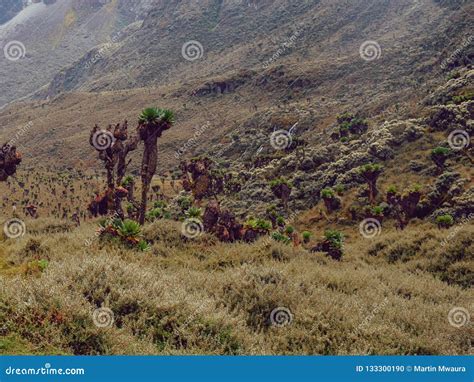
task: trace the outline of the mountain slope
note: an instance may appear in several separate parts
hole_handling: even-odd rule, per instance
[[[105,2],[98,0],[61,0],[54,2],[42,2],[31,4],[22,10],[6,23],[0,26],[0,45],[4,52],[0,59],[0,79],[2,92],[0,94],[0,106],[19,98],[37,91],[40,87],[48,84],[56,73],[64,67],[70,65],[91,49],[110,35],[134,19],[129,10],[123,12],[117,0]]]
[[[70,166],[81,160],[94,164],[87,138],[89,129],[98,122],[102,127],[126,118],[134,123],[141,108],[156,104],[174,109],[179,123],[160,140],[162,166],[167,169],[174,168],[182,157],[174,155],[199,129],[206,128],[205,138],[197,139],[184,156],[205,152],[216,154],[217,145],[229,146],[226,155],[237,158],[245,151],[250,155],[267,142],[273,128],[288,128],[299,121],[298,133],[310,143],[317,142],[317,133],[324,131],[334,123],[337,114],[347,111],[359,113],[377,122],[389,118],[418,116],[425,96],[443,82],[450,69],[461,59],[469,61],[472,57],[472,46],[465,43],[471,23],[469,16],[472,5],[463,2],[449,7],[429,0],[387,2],[373,1],[312,1],[293,3],[282,1],[200,1],[189,7],[182,1],[160,1],[144,2],[128,16],[126,27],[111,37],[100,29],[93,34],[100,44],[67,69],[57,75],[49,87],[40,93],[50,99],[25,103],[20,114],[16,104],[0,113],[1,139],[8,140],[31,121],[33,128],[20,141],[30,156],[48,162],[53,153],[63,154],[63,160],[55,165]],[[182,56],[182,46],[189,40],[199,41],[203,47],[203,57],[190,62]],[[37,86],[36,73],[33,81],[23,81],[24,76],[13,71],[5,83],[6,94],[14,90],[14,80],[29,89]],[[261,138],[244,147],[234,144],[233,134],[241,135],[240,126]],[[361,47],[368,40],[376,41],[380,48],[373,61]],[[112,3],[119,14],[125,14],[125,3]],[[24,59],[14,63],[14,70],[25,71]],[[111,24],[118,14],[111,12]]]

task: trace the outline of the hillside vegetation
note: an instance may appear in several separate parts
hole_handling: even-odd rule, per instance
[[[430,272],[464,253],[463,261],[472,264],[474,249],[472,226],[466,227],[442,249],[439,243],[440,232],[431,226],[419,225],[401,234],[390,230],[374,241],[360,240],[358,232],[350,231],[351,240],[346,245],[347,256],[343,262],[334,262],[323,255],[264,240],[251,244],[219,244],[208,235],[183,243],[179,226],[160,221],[145,228],[144,236],[154,241],[150,252],[140,253],[95,240],[89,248],[83,243],[94,236],[94,224],[71,230],[65,224],[62,231],[51,233],[48,228],[51,223],[43,219],[26,223],[32,232],[16,242],[2,243],[0,316],[3,324],[0,346],[1,353],[54,354],[470,354],[472,329],[468,327],[456,328],[449,325],[448,314],[453,306],[473,307],[470,292],[453,283],[457,278],[455,269],[446,274]],[[276,327],[270,323],[270,313],[280,306],[292,311],[291,325]],[[105,328],[94,325],[93,311],[106,306]],[[46,261],[44,268],[39,261]]]
[[[0,341],[0,354],[332,354],[472,354],[474,261],[474,168],[473,163],[474,101],[471,3],[464,1],[257,1],[137,1],[131,6],[126,0],[35,3],[36,16],[22,12],[0,27],[0,32],[27,45],[26,57],[2,62],[0,73],[5,106],[0,111]],[[51,11],[49,22],[38,25],[38,33],[27,32],[46,8]],[[11,28],[18,16],[27,20],[17,28]]]

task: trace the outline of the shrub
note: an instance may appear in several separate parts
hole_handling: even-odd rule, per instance
[[[345,187],[343,185],[339,184],[334,187],[334,191],[339,195],[342,195],[344,193],[345,189]]]
[[[127,176],[123,179],[122,184],[123,187],[126,187],[133,183],[134,181],[133,177],[129,175],[130,176]]]
[[[372,211],[374,215],[379,215],[379,216],[383,215],[384,209],[384,207],[382,206],[376,206],[372,208]]]
[[[387,193],[394,194],[396,194],[398,191],[397,187],[394,185],[390,185],[387,189]]]
[[[244,228],[260,231],[264,231],[269,232],[272,227],[271,222],[261,219],[250,218],[244,223]]]
[[[334,246],[341,249],[344,241],[344,237],[342,233],[336,230],[326,230],[324,235],[325,235],[326,240],[327,240],[334,244]]]
[[[101,227],[101,236],[107,236],[118,239],[127,245],[136,246],[138,245],[140,241],[141,231],[142,227],[139,223],[133,220],[129,219],[122,220],[118,218],[111,221],[107,220],[101,220],[99,223]]]
[[[332,213],[334,211],[338,210],[341,206],[341,202],[339,198],[335,196],[334,191],[330,188],[326,188],[321,191],[321,196],[327,209],[328,213]]]
[[[343,137],[349,132],[353,134],[361,134],[368,130],[368,125],[367,121],[363,118],[357,117],[351,113],[345,113],[338,116],[337,119],[339,126],[340,135]]]
[[[441,215],[436,217],[436,222],[439,228],[447,228],[451,227],[454,223],[454,219],[451,215],[447,214],[443,215]]]
[[[330,199],[334,198],[334,191],[330,188],[326,188],[322,190],[320,194],[323,199]]]
[[[47,268],[47,267],[49,263],[48,260],[44,259],[42,259],[38,261],[38,266],[42,272],[43,271]]]
[[[152,221],[163,218],[167,219],[171,218],[171,216],[169,212],[161,208],[155,208],[153,209],[147,213],[147,219],[148,221]]]
[[[454,71],[450,72],[447,76],[447,80],[455,79],[460,78],[460,73],[456,71]]]
[[[431,158],[436,165],[442,171],[445,167],[445,163],[450,153],[450,149],[445,147],[437,147],[431,151]]]
[[[119,226],[119,234],[123,237],[134,237],[138,236],[141,232],[141,227],[139,223],[135,221],[129,219],[125,219]]]
[[[126,206],[126,210],[129,215],[133,213],[135,210],[135,208],[133,204],[129,203],[127,203]]]
[[[278,216],[276,219],[277,224],[282,227],[285,226],[286,222],[285,224],[285,220],[283,216]]]
[[[453,96],[452,99],[453,103],[458,104],[474,99],[474,92],[470,92],[466,94]]]
[[[282,176],[271,181],[270,182],[269,184],[272,189],[279,186],[283,184],[291,188],[293,187],[291,182]]]
[[[163,200],[159,200],[154,202],[154,208],[159,208],[164,209],[162,208],[167,208],[168,204],[164,201]]]
[[[192,207],[188,209],[186,213],[186,217],[189,219],[201,219],[202,217],[202,209],[201,209],[197,207]]]
[[[140,240],[138,244],[137,245],[138,249],[143,252],[147,251],[151,248],[149,244],[144,240]]]
[[[308,243],[310,241],[312,233],[308,231],[303,231],[302,234],[303,239],[304,243]]]
[[[291,239],[288,237],[284,235],[279,232],[273,232],[271,236],[275,241],[281,242],[285,244],[286,244],[290,243]]]
[[[270,186],[273,193],[277,198],[281,199],[285,210],[288,210],[288,203],[289,197],[291,193],[292,186],[291,182],[286,179],[282,177],[275,179],[270,182]]]
[[[186,196],[180,196],[179,198],[178,196],[177,203],[179,207],[180,207],[182,212],[187,211],[192,205],[192,200],[190,197]]]
[[[326,239],[311,250],[314,251],[322,251],[324,252],[333,259],[338,261],[342,259],[343,253],[343,247],[344,237],[342,233],[336,230],[326,230],[324,235]]]
[[[295,231],[294,227],[292,226],[287,226],[285,230],[285,233],[289,235],[293,234]]]

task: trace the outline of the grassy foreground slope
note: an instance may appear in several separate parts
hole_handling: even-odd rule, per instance
[[[91,222],[74,229],[69,224],[59,225],[47,219],[26,222],[29,231],[23,238],[0,240],[0,354],[286,354],[467,354],[471,351],[472,325],[453,326],[448,318],[450,311],[457,306],[472,311],[473,296],[463,287],[463,275],[456,271],[472,263],[474,228],[469,223],[459,227],[443,246],[441,242],[451,231],[439,231],[430,224],[421,224],[401,232],[387,228],[374,240],[363,239],[355,229],[347,228],[344,261],[336,262],[321,254],[264,239],[252,244],[222,244],[206,234],[192,240],[182,238],[179,222],[160,221],[144,226],[144,237],[154,244],[148,252],[139,252],[95,238],[96,224]],[[291,324],[280,327],[271,324],[270,313],[278,307],[288,309],[292,316]],[[94,313],[99,307],[111,316],[98,324]]]

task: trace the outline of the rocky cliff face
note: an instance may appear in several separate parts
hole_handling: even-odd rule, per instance
[[[4,21],[10,20],[0,26],[0,47],[5,50],[0,58],[0,106],[19,98],[29,95],[37,91],[40,87],[48,84],[59,71],[77,61],[85,54],[136,19],[132,9],[123,5],[129,1],[101,0],[78,0],[36,1],[23,8],[23,1],[1,1],[0,8],[0,14]]]
[[[66,70],[61,79],[56,78],[49,90],[49,95],[74,90],[79,82],[84,89],[116,89],[157,84],[184,78],[188,80],[226,74],[237,69],[254,69],[260,74],[272,67],[282,65],[287,67],[296,66],[308,73],[309,84],[315,87],[325,80],[357,75],[370,77],[376,84],[382,78],[391,78],[390,85],[400,87],[398,79],[406,75],[405,85],[411,86],[422,77],[428,78],[433,65],[441,64],[442,55],[450,44],[460,44],[468,31],[469,22],[464,5],[454,8],[428,0],[416,2],[410,1],[385,2],[375,1],[350,1],[350,7],[344,6],[344,2],[330,2],[312,1],[300,2],[274,1],[208,0],[194,3],[179,1],[155,1],[148,4],[149,11],[142,25],[121,44],[114,52],[95,64],[96,68],[81,74],[80,81],[68,78],[78,75],[78,68]],[[359,56],[359,49],[364,42],[373,40],[378,43],[380,52],[376,52],[384,61],[384,67],[364,65]],[[191,46],[201,59],[183,60],[182,48],[189,41],[198,41],[199,45]],[[122,63],[136,62],[124,73]]]

